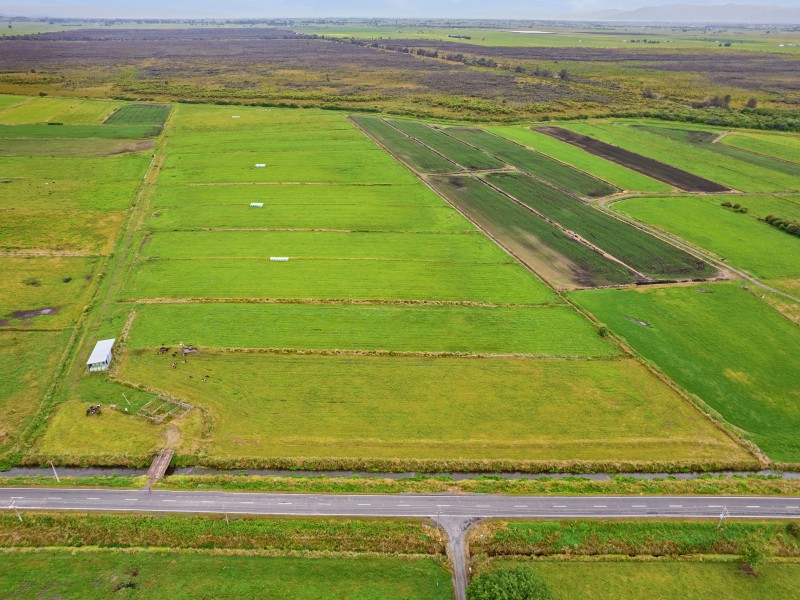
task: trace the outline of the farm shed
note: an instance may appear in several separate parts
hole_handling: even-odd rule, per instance
[[[250,205],[250,207],[254,207],[259,208],[263,207],[263,202],[251,202]]]
[[[111,339],[101,340],[97,342],[86,364],[89,372],[95,372],[107,370],[113,357],[112,352],[112,348],[115,342],[115,339]]]
[[[269,260],[273,262],[287,262],[289,259],[289,257],[279,257],[275,256],[277,257],[270,257]]]
[[[262,163],[258,163],[254,165],[256,166],[254,167],[259,168],[265,168],[266,166],[266,164]]]

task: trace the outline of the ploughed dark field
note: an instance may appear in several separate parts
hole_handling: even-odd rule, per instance
[[[114,29],[82,30],[0,38],[0,92],[28,94],[46,93],[141,98],[286,102],[301,104],[336,104],[410,114],[505,119],[548,114],[598,114],[613,109],[635,109],[683,106],[721,92],[718,86],[740,90],[742,103],[753,90],[768,91],[776,102],[795,95],[800,86],[797,59],[779,54],[730,51],[677,51],[531,47],[491,47],[427,40],[331,40],[275,28],[213,28],[205,29]],[[651,76],[663,81],[663,71],[671,71],[672,89],[662,91],[660,105],[642,97]]]
[[[731,189],[717,183],[698,176],[675,167],[616,146],[560,127],[550,126],[538,126],[531,129],[576,146],[588,152],[632,169],[686,191],[695,192],[725,192]]]

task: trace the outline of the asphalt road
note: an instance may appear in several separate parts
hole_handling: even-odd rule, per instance
[[[718,517],[725,510],[726,516],[748,518],[800,518],[800,498],[773,497],[667,496],[511,496],[485,495],[345,495],[244,493],[197,491],[188,492],[176,491],[34,488],[1,488],[0,493],[0,507],[27,509],[107,511],[135,511],[291,515],[415,517],[458,517],[465,518],[508,517],[587,518],[632,517]]]
[[[722,515],[733,518],[800,518],[800,498],[772,497],[667,496],[508,496],[486,495],[345,495],[244,493],[197,491],[190,492],[172,491],[36,488],[1,488],[0,493],[0,508],[27,510],[111,511],[316,516],[405,517],[430,517],[442,524],[450,539],[449,554],[453,564],[453,586],[456,600],[464,600],[468,580],[463,540],[469,524],[478,519],[495,517],[510,518],[718,518]]]

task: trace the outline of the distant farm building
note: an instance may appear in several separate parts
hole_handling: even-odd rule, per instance
[[[254,165],[256,166],[254,167],[259,168],[265,168],[266,166],[266,164],[262,163],[258,163]]]
[[[258,208],[262,208],[263,206],[263,202],[251,202],[249,206],[252,207]]]
[[[289,259],[289,257],[270,257],[269,260],[273,262],[287,262]]]
[[[112,348],[115,342],[115,339],[105,339],[97,342],[86,364],[89,372],[107,371],[113,357],[112,352]]]

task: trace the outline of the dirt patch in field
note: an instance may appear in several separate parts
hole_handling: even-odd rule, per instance
[[[651,325],[647,322],[643,320],[628,316],[624,316],[625,319],[630,321],[634,323],[647,328],[651,328]]]
[[[551,126],[538,126],[531,129],[562,141],[567,142],[592,154],[626,167],[683,190],[691,192],[726,192],[731,190],[723,185],[682,170],[675,167],[624,149],[620,147],[559,127]]]
[[[156,144],[156,140],[141,140],[137,141],[132,141],[128,142],[108,151],[98,155],[99,156],[107,156],[135,152],[139,152],[155,148]]]
[[[28,322],[35,317],[53,315],[58,314],[61,307],[46,307],[46,308],[18,311],[14,312],[9,315],[9,319],[0,320],[0,326],[10,326],[10,319]]]

